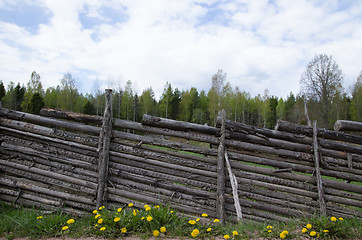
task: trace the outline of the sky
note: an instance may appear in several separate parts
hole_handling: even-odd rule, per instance
[[[53,87],[59,84],[65,73],[71,73],[81,93],[94,93],[105,88],[124,89],[127,81],[131,80],[134,91],[140,95],[144,89],[152,87],[158,101],[167,82],[182,91],[193,87],[207,92],[211,87],[211,78],[220,69],[227,74],[226,80],[233,87],[250,93],[252,97],[261,94],[267,89],[270,95],[286,98],[291,92],[298,94],[300,90],[300,76],[316,54],[330,54],[342,70],[344,75],[343,85],[348,93],[362,69],[362,1],[356,0],[223,0],[219,1],[209,0],[44,0],[0,0],[0,78],[6,87],[12,81],[26,85],[33,71],[39,72],[44,88]]]

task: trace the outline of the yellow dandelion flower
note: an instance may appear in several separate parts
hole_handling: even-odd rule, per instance
[[[122,228],[121,231],[122,233],[126,233],[127,231],[127,229],[126,228]]]
[[[37,219],[42,219],[43,217],[44,216],[39,216],[35,219],[39,220]]]
[[[129,207],[133,207],[135,205],[133,203],[129,203],[128,206]]]
[[[144,220],[145,218],[146,217],[142,217],[141,220]]]
[[[118,213],[122,211],[122,208],[118,208],[117,211]]]
[[[194,229],[193,232],[197,234],[199,234],[199,230],[198,229]]]
[[[289,232],[285,230],[281,233],[284,233],[286,236],[288,233]]]
[[[95,217],[96,220],[98,218],[102,215],[99,214],[98,213]]]
[[[270,226],[265,227],[268,229],[272,229],[273,227],[269,225]]]
[[[341,217],[339,217],[338,220],[342,221],[345,220]]]
[[[337,221],[337,218],[335,217],[331,217],[331,221]]]
[[[214,221],[212,222],[217,223],[221,221],[218,219],[214,219]]]
[[[64,231],[68,229],[70,227],[66,226],[63,226],[65,227],[62,227],[63,232]]]
[[[195,238],[196,238],[198,234],[193,231],[192,233],[191,231],[191,236]]]
[[[150,206],[148,205],[144,205],[144,208],[148,208]]]
[[[312,225],[311,224],[307,224],[306,227],[307,229],[311,229],[312,227]]]
[[[188,223],[192,225],[196,224],[196,221],[192,220],[189,220]]]
[[[146,217],[147,222],[148,221],[149,222],[153,220],[153,217],[149,215]]]
[[[314,231],[311,231],[310,234],[310,236],[314,237],[315,236],[318,234]]]
[[[145,211],[150,211],[151,209],[151,207],[147,207],[146,206]]]
[[[209,228],[208,227],[207,232],[209,232],[213,229],[211,228]]]
[[[153,236],[156,237],[158,237],[160,233],[158,230],[154,230],[153,232]]]
[[[171,214],[175,212],[174,211],[170,211]]]
[[[202,217],[208,217],[208,214],[204,213],[203,212]]]
[[[234,231],[232,232],[233,236],[237,236],[238,234],[238,232],[236,231]]]
[[[98,224],[95,224],[94,227],[97,228],[98,226]]]
[[[101,229],[100,227],[100,231],[105,231],[106,229],[106,227],[102,227]]]
[[[304,233],[308,232],[308,229],[307,228],[303,228],[302,231],[302,233]]]
[[[67,219],[67,224],[71,224],[75,222],[75,220],[73,219],[69,219],[68,221]]]
[[[136,216],[137,215],[137,211],[135,210],[133,210],[133,216]]]
[[[327,230],[323,230],[324,233],[328,233],[330,231],[326,229]]]
[[[280,238],[284,239],[285,237],[286,239],[286,234],[282,233],[280,233]]]
[[[197,217],[196,222],[199,222],[200,220],[200,218],[198,218]]]
[[[229,239],[231,237],[228,235],[224,235],[224,239]]]
[[[101,218],[98,220],[98,224],[102,224],[104,220]]]
[[[153,208],[158,209],[161,207],[158,205],[157,205]]]
[[[96,214],[99,212],[97,210],[92,210],[94,211],[91,213]]]
[[[166,231],[166,227],[161,227],[160,230],[161,233],[165,233]]]
[[[273,230],[268,230],[268,233],[271,233],[272,231]]]
[[[100,210],[104,209],[106,207],[104,206],[100,206],[99,209]]]
[[[119,219],[121,218],[117,217],[115,219],[114,217],[114,222],[117,222],[121,220]]]

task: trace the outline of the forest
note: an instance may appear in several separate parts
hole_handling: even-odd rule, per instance
[[[181,90],[172,86],[170,82],[165,83],[163,92],[159,100],[155,99],[155,95],[152,87],[143,90],[140,95],[133,90],[131,81],[127,81],[124,87],[113,91],[113,117],[135,121],[141,121],[143,114],[147,114],[172,119],[213,126],[219,109],[225,109],[227,113],[227,119],[256,126],[273,129],[277,119],[280,119],[300,124],[307,124],[309,120],[317,120],[319,127],[332,128],[335,121],[340,119],[358,121],[362,122],[362,71],[356,78],[356,82],[346,90],[341,86],[343,75],[339,67],[330,69],[333,65],[327,65],[329,71],[324,71],[326,60],[335,63],[331,57],[322,54],[316,56],[307,67],[301,78],[301,89],[299,94],[290,93],[285,99],[270,95],[266,88],[262,94],[254,96],[236,86],[232,86],[227,80],[227,74],[220,70],[211,77],[212,87],[207,91],[199,91],[193,87]],[[45,89],[42,86],[42,80],[39,74],[33,71],[26,86],[11,82],[6,88],[0,80],[0,98],[3,107],[20,111],[38,114],[42,107],[53,108],[94,115],[102,115],[104,108],[104,91],[99,90],[94,94],[81,94],[76,87],[76,81],[70,73],[65,73],[58,86]],[[327,72],[325,80],[318,74]]]

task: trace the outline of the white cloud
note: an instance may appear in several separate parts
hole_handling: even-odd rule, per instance
[[[6,83],[13,81],[27,82],[32,71],[39,72],[46,87],[58,85],[64,73],[69,72],[76,76],[82,90],[91,92],[96,78],[101,82],[100,86],[121,84],[123,88],[127,80],[132,80],[134,88],[139,94],[150,85],[159,97],[167,80],[174,88],[187,89],[194,86],[199,90],[208,90],[211,85],[211,76],[222,68],[228,75],[228,80],[232,85],[248,92],[252,95],[263,94],[264,89],[269,89],[270,94],[285,97],[291,91],[299,93],[299,78],[307,63],[318,53],[325,53],[333,56],[346,75],[345,84],[347,88],[355,81],[361,66],[360,54],[362,50],[360,40],[362,36],[360,28],[361,22],[362,3],[351,2],[342,9],[337,0],[318,5],[311,1],[302,0],[298,1],[279,0],[271,4],[267,1],[168,1],[164,0],[146,1],[127,0],[123,1],[69,0],[65,1],[47,0],[44,4],[52,14],[47,24],[40,24],[36,34],[32,34],[17,24],[0,21],[0,78]],[[81,15],[94,21],[87,28],[82,25]],[[119,12],[120,18],[112,19],[114,12]],[[106,14],[109,8],[113,8],[113,13]]]

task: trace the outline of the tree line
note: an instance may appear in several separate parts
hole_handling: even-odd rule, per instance
[[[113,111],[114,117],[134,121],[141,121],[144,113],[156,116],[201,124],[214,125],[219,110],[225,109],[227,113],[227,118],[231,120],[265,128],[273,128],[278,118],[300,124],[307,124],[310,119],[318,121],[320,127],[331,128],[336,120],[341,119],[357,121],[362,121],[362,70],[348,95],[342,86],[343,74],[331,56],[321,54],[315,56],[301,76],[301,92],[296,95],[291,92],[285,99],[270,95],[268,91],[253,97],[249,93],[231,85],[227,80],[227,74],[220,69],[211,77],[212,87],[207,91],[198,91],[195,87],[185,90],[176,89],[168,81],[159,100],[157,102],[152,86],[146,89],[139,95],[133,90],[131,81],[127,81],[126,85],[113,93]],[[70,73],[65,73],[58,86],[43,89],[40,75],[34,71],[30,74],[30,78],[26,86],[11,82],[5,90],[4,84],[0,80],[0,97],[3,107],[16,110],[39,114],[40,109],[44,107],[60,109],[94,115],[102,115],[104,108],[104,92],[98,91],[94,94],[81,94],[76,87],[76,82]]]

